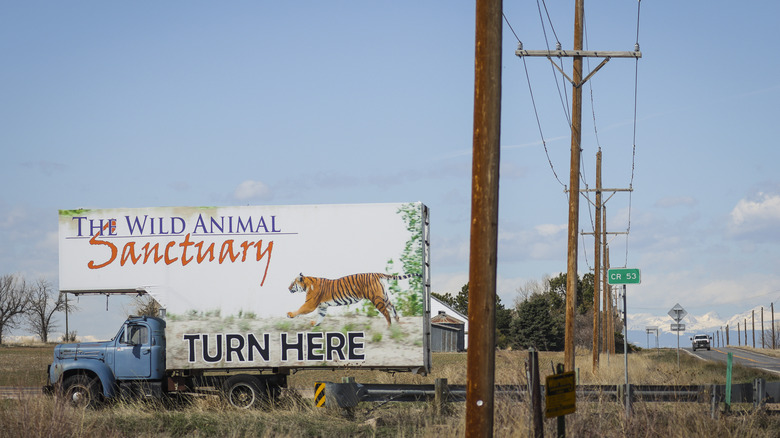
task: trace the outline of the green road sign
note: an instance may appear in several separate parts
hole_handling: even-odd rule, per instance
[[[612,285],[629,284],[640,284],[640,269],[634,268],[612,268],[608,270],[608,284]]]

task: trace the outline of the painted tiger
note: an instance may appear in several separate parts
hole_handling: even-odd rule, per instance
[[[385,316],[389,327],[391,323],[391,314],[398,323],[399,318],[381,280],[400,280],[421,276],[417,274],[410,274],[397,276],[380,273],[367,273],[350,275],[335,280],[323,278],[305,276],[301,273],[294,279],[289,288],[290,293],[306,292],[306,298],[304,304],[296,311],[287,313],[288,318],[293,318],[299,315],[310,313],[316,309],[319,311],[317,320],[311,322],[312,326],[317,326],[322,322],[329,306],[339,306],[357,303],[364,299],[371,301],[378,311]]]

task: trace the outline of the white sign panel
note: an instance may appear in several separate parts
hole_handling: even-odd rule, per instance
[[[60,287],[63,292],[113,292],[146,291],[167,310],[167,368],[336,366],[420,367],[426,360],[425,311],[428,307],[427,251],[424,245],[426,207],[420,203],[398,204],[141,208],[59,211]]]
[[[668,313],[669,316],[677,322],[681,321],[688,313],[687,312],[678,302]]]

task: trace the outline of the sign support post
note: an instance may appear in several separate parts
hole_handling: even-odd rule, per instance
[[[679,324],[680,321],[687,315],[687,311],[678,303],[667,313],[673,319],[674,319],[677,324],[672,324],[671,328],[677,332],[677,359],[678,371],[680,368],[679,340],[679,332],[685,330],[684,324]]]
[[[628,376],[628,362],[627,337],[628,333],[627,328],[627,305],[626,288],[626,284],[623,284],[623,300],[624,322],[624,334],[623,338],[624,346],[624,362],[625,378],[626,390],[625,394],[626,400],[626,418],[630,417],[631,396],[630,391]]]
[[[574,371],[564,372],[564,365],[559,363],[555,370],[555,374],[547,376],[545,387],[545,418],[557,417],[557,437],[565,437],[565,415],[571,414],[576,412],[576,374]]]
[[[636,268],[610,268],[608,271],[608,284],[613,285],[623,285],[623,299],[624,339],[623,338],[624,348],[625,385],[626,390],[625,396],[626,418],[630,417],[630,406],[631,402],[630,389],[628,377],[628,362],[627,337],[628,333],[627,328],[627,307],[626,284],[641,284],[641,279],[640,270]]]

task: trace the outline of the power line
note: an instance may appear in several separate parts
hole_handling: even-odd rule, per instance
[[[638,99],[638,67],[639,59],[637,58],[635,62],[634,91],[633,131],[632,144],[632,156],[631,177],[629,186],[632,190],[635,174],[636,154],[637,113]],[[635,47],[635,51],[639,51],[640,46],[639,41],[641,6],[641,0],[637,0],[637,7],[636,36]],[[629,194],[629,201],[628,218],[627,231],[630,231],[631,226],[632,206],[632,191]],[[626,235],[626,266],[628,263],[629,234]]]
[[[549,152],[542,129],[540,120],[533,93],[532,88],[530,81],[530,77],[528,73],[527,65],[524,58],[523,63],[525,71],[533,108],[537,124],[541,139],[549,165],[551,169],[556,180],[565,188],[565,184],[562,182],[558,176],[550,157]]]
[[[530,80],[530,76],[524,58],[523,63],[532,104],[542,144],[550,167],[556,180],[565,188],[565,185],[558,176],[550,157],[548,148],[542,129],[540,119],[534,97],[533,90]],[[517,40],[518,44],[522,44],[517,34],[505,14],[501,13],[510,30]],[[542,22],[543,31],[544,29],[544,23]],[[545,41],[546,39],[546,31],[545,33]]]
[[[507,17],[502,15],[518,42],[517,55],[523,58],[523,63],[537,125],[548,162],[556,180],[566,189],[566,186],[559,177],[550,156],[550,152],[545,140],[527,66],[525,56],[546,56],[551,63],[554,78],[569,129],[573,129],[568,104],[568,94],[564,99],[564,94],[561,89],[556,68],[561,74],[561,80],[569,80],[577,89],[586,83],[607,62],[613,57],[634,57],[636,61],[634,84],[634,100],[632,146],[631,178],[628,191],[632,192],[636,165],[636,135],[638,91],[638,60],[641,56],[639,49],[639,33],[640,11],[639,6],[637,12],[637,41],[634,52],[587,52],[587,35],[585,35],[586,51],[572,52],[562,50],[545,2],[544,0],[537,0],[537,7],[540,23],[548,52],[523,50],[522,43]],[[589,60],[587,65],[591,73],[580,82],[574,83],[562,70],[563,59],[568,57],[578,57],[583,58],[598,57],[605,58],[597,68],[591,69]],[[596,118],[594,90],[592,84],[588,84],[589,88],[594,134],[597,148],[600,152],[601,147]],[[580,161],[578,178],[586,188],[584,197],[592,204],[588,198],[588,185],[586,175],[585,163]],[[556,51],[551,51],[547,28],[548,24],[556,40]],[[628,223],[626,232],[627,236],[630,230],[632,209],[632,196],[630,192],[629,199]],[[591,222],[591,228],[595,230],[592,206],[588,206],[588,211]],[[626,237],[626,258],[625,265],[628,266],[628,237]],[[554,60],[553,56],[559,57],[561,66]],[[582,142],[574,146],[582,150]],[[585,255],[587,265],[587,251]]]
[[[562,93],[555,68],[551,65],[551,67],[555,81],[556,86],[559,96],[569,128],[571,128],[571,117],[569,112],[568,95],[566,95],[564,100],[565,87],[563,93]],[[548,51],[550,50],[549,40],[547,34],[541,6],[539,0],[537,0],[537,7],[539,14],[540,22],[544,36],[545,44]],[[542,4],[544,5],[544,10],[547,17],[547,21],[555,38],[556,45],[556,49],[560,50],[561,46],[561,43],[556,33],[545,2],[542,0]]]
[[[502,16],[504,20],[508,26],[518,42],[520,41],[520,40],[517,34],[513,28],[511,24],[507,18],[505,14],[504,15],[502,11]]]

